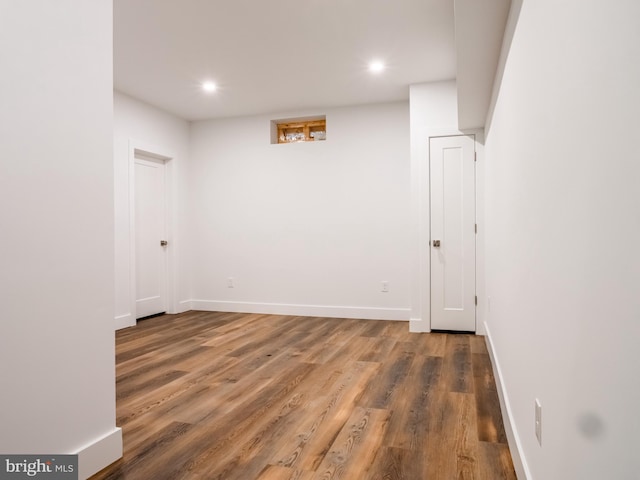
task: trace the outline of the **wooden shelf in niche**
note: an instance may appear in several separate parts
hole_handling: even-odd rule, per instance
[[[316,141],[326,140],[326,118],[315,118],[308,120],[302,120],[298,119],[285,121],[275,121],[277,132],[277,142],[271,143],[292,143]]]

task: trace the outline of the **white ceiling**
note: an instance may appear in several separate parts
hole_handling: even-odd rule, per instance
[[[114,0],[114,83],[116,89],[189,120],[311,109],[408,99],[410,84],[456,78],[456,55],[454,33],[454,0],[277,0]],[[370,75],[366,64],[374,58],[385,60],[388,69],[378,76]],[[204,80],[213,80],[220,89],[212,95],[205,95],[199,87]]]

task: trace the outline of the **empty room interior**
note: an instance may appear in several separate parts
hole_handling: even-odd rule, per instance
[[[316,0],[279,2],[199,0],[0,0],[0,126],[0,187],[3,255],[0,354],[0,455],[77,455],[80,479],[403,480],[499,479],[556,480],[640,479],[640,354],[640,161],[634,141],[640,130],[640,2],[629,0]]]

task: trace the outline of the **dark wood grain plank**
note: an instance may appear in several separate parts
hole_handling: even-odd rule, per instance
[[[188,433],[194,425],[173,422],[160,431],[143,446],[133,451],[129,450],[125,452],[122,460],[115,465],[98,473],[94,478],[99,478],[105,480],[114,480],[124,478],[154,478],[165,479],[176,478],[177,473],[174,465],[167,464],[159,465],[162,454],[173,449],[173,445]]]
[[[393,405],[393,411],[387,435],[387,444],[394,447],[421,452],[426,451],[426,442],[430,440],[437,441],[437,439],[429,437],[430,420],[438,406],[433,404],[437,396],[437,391],[442,388],[441,383],[442,357],[419,356],[416,357],[407,377],[406,382],[408,387],[402,397],[397,399]],[[417,472],[423,472],[421,466],[424,460],[421,456],[415,464],[416,478],[420,477]]]
[[[486,344],[485,337],[480,335],[469,335],[470,347],[470,354],[488,354]]]
[[[373,408],[386,408],[393,402],[395,398],[401,398],[403,390],[405,386],[404,381],[410,369],[415,353],[410,351],[407,351],[403,343],[396,343],[388,356],[387,360],[383,363],[375,380],[368,385],[362,397],[358,402],[361,406]]]
[[[290,468],[272,465],[267,465],[256,478],[256,480],[312,480],[314,473],[315,472],[295,470]]]
[[[421,459],[424,455],[420,452],[413,451],[402,448],[390,447],[383,447],[377,454],[368,478],[370,480],[403,480],[426,479],[423,472]]]
[[[479,442],[479,458],[478,456],[479,475],[482,480],[517,480],[511,456],[507,444]]]
[[[469,335],[456,335],[447,335],[444,359],[445,382],[445,388],[449,391],[463,393],[472,393],[474,384],[469,339]]]
[[[477,438],[475,434],[475,400],[472,394],[467,394],[455,392],[439,391],[438,396],[432,407],[436,410],[431,418],[430,433],[437,438],[438,443],[427,443],[426,473],[424,478],[443,478],[467,479],[478,478],[477,457]]]
[[[333,442],[348,420],[353,410],[355,403],[365,387],[374,377],[378,368],[377,364],[358,362],[343,373],[327,390],[324,396],[314,399],[307,407],[305,416],[291,433],[293,434],[285,445],[280,447],[270,463],[306,470],[316,470],[324,458]]]
[[[501,413],[499,399],[493,374],[490,359],[487,354],[473,354],[473,366],[476,404],[478,419],[477,418],[478,439],[481,441],[507,444],[507,440]]]
[[[330,480],[363,478],[367,477],[375,458],[377,451],[381,448],[390,413],[388,410],[356,407],[351,416],[333,443],[323,462],[317,467],[314,479]]]

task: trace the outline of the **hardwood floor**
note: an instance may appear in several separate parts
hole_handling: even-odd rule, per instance
[[[516,479],[506,440],[490,363],[483,336],[409,333],[405,322],[197,312],[146,319],[137,326],[117,332],[117,424],[123,427],[125,457],[91,478],[95,479],[292,480],[397,480]]]

